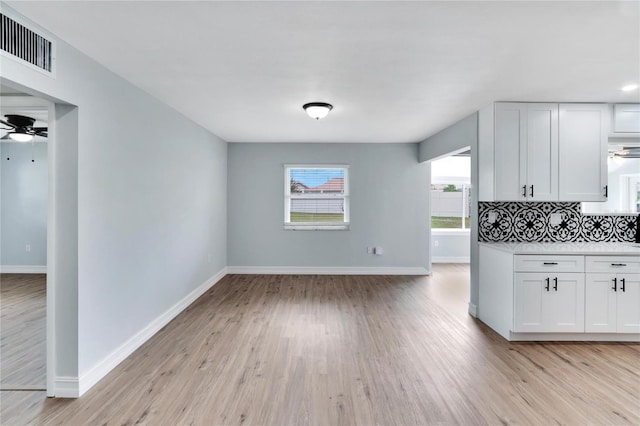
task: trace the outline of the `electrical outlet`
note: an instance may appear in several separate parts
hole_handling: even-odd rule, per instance
[[[30,252],[31,251],[31,247],[30,244],[26,244],[26,252]]]
[[[378,255],[382,255],[383,253],[383,248],[379,246],[376,246],[374,249],[374,254]]]
[[[497,212],[494,212],[492,211],[488,213],[488,221],[491,223],[495,223],[497,220]]]
[[[560,225],[560,224],[562,221],[562,214],[560,213],[552,213],[551,215],[550,213],[549,221],[550,225],[554,225],[555,226]]]
[[[367,249],[367,254],[373,254],[374,250],[373,247],[369,247],[369,246],[365,249]]]
[[[434,240],[434,247],[438,247],[439,246],[439,242],[438,240]]]

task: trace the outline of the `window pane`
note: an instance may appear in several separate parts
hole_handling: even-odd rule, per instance
[[[431,200],[432,228],[450,228],[459,229],[463,227],[463,216],[467,212],[463,212],[466,192],[462,184],[446,183],[442,184],[432,184],[431,195]]]
[[[344,169],[334,168],[320,169],[316,168],[312,169],[297,169],[295,168],[290,170],[290,185],[292,195],[297,194],[326,194],[330,193],[337,194],[344,194]]]
[[[295,223],[322,222],[344,222],[344,199],[301,199],[291,198],[290,222]]]

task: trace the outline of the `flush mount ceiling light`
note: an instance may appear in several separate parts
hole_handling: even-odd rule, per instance
[[[312,102],[304,105],[303,104],[303,108],[311,118],[315,118],[317,120],[326,117],[333,107],[331,104],[322,102]]]
[[[631,91],[638,89],[638,84],[630,84],[621,88],[621,90],[626,92]]]
[[[9,138],[15,141],[20,142],[28,142],[32,140],[33,136],[27,133],[19,132],[12,132],[8,133]]]

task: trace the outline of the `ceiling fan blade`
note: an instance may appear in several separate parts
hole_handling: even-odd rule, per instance
[[[3,123],[1,124],[9,126],[15,129],[17,126],[11,123],[4,120],[0,119],[0,123]]]
[[[48,137],[48,132],[46,131],[36,131],[35,134],[36,136],[40,136],[46,138]]]

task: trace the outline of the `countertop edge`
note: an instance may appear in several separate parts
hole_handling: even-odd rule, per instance
[[[529,246],[525,243],[501,243],[479,242],[478,245],[509,253],[516,255],[578,255],[601,256],[640,256],[640,248],[636,248],[631,246],[615,248],[610,247],[599,249],[596,243],[584,243],[592,246],[578,247],[571,247],[571,242],[564,246],[558,246],[564,243],[550,243],[546,246],[536,247],[534,242]]]

